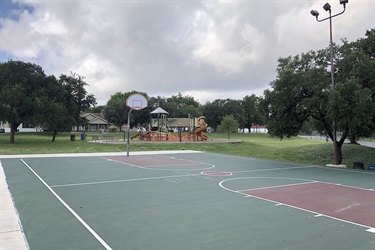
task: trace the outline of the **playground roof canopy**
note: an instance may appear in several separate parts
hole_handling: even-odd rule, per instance
[[[158,108],[151,112],[151,114],[169,114],[169,113],[160,107],[158,107]]]

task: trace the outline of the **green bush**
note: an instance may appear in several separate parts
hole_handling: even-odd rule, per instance
[[[117,132],[117,127],[115,126],[110,126],[109,128],[109,132]]]

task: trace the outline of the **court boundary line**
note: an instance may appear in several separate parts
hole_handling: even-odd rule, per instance
[[[83,226],[101,243],[104,248],[108,250],[112,250],[112,249],[96,232],[79,216],[63,199],[46,183],[43,178],[40,177],[26,162],[22,159],[20,159],[24,164],[42,183],[61,203]]]
[[[180,164],[172,165],[174,164],[168,165],[160,165],[144,166],[136,165],[131,163],[123,162],[119,160],[110,159],[105,157],[111,157],[109,156],[100,156],[99,158],[109,161],[111,161],[119,163],[124,165],[128,165],[133,167],[148,170],[157,170],[164,171],[173,170],[177,171],[196,170],[203,170],[212,169],[216,167],[215,165],[210,163],[200,162],[192,160],[188,160],[174,157],[170,156],[161,156],[156,154],[154,155],[150,154],[149,156],[153,156],[161,158],[167,158],[179,160],[184,161],[188,161],[192,163],[190,164]],[[191,166],[193,165],[206,165],[210,166],[205,168],[191,169],[187,169],[167,168],[161,168],[159,167],[164,167],[185,166]]]
[[[98,152],[94,153],[72,153],[50,154],[29,154],[7,155],[0,155],[0,159],[9,159],[40,158],[46,158],[67,157],[84,157],[105,156],[121,156],[126,155],[126,152]],[[164,150],[162,151],[139,151],[131,152],[131,155],[140,155],[161,154],[179,154],[200,153],[204,153],[203,151],[187,150]]]
[[[56,185],[52,185],[51,188],[67,187],[78,186],[92,185],[103,184],[117,183],[126,182],[140,181],[153,180],[162,179],[175,178],[186,177],[199,176],[202,174],[200,173],[196,174],[176,175],[165,176],[153,177],[138,178],[130,179],[113,180],[105,181],[90,182],[78,183],[64,184]]]
[[[291,184],[279,185],[267,187],[255,188],[251,189],[239,190],[236,192],[243,193],[247,191],[254,191],[258,190],[269,189],[285,187],[295,186],[309,184],[319,182],[317,181],[311,181],[307,182],[295,183]]]
[[[312,180],[295,178],[273,177],[240,177],[236,178],[231,178],[223,180],[218,185],[225,190],[229,191],[233,193],[239,194],[246,198],[254,198],[265,201],[273,203],[277,206],[284,206],[310,213],[315,214],[314,217],[319,217],[323,216],[334,220],[339,221],[364,228],[368,228],[364,231],[375,234],[375,228],[373,227],[342,219],[328,215],[299,207],[261,197],[260,196],[252,195],[244,193],[244,191],[250,190],[250,191],[254,190],[258,190],[258,188],[253,189],[241,190],[235,190],[225,187],[222,183],[226,182],[226,181],[251,178],[253,179],[262,178],[286,179],[306,181],[306,182],[297,183],[288,185],[274,186],[259,188],[260,189],[264,189],[269,188],[269,189],[277,187],[290,186],[301,185],[315,183],[323,183],[332,185],[343,186],[356,189],[361,189],[369,191],[374,191],[369,189],[353,187],[351,186],[332,183],[326,182],[321,182],[317,180]]]

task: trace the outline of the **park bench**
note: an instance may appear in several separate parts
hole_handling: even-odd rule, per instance
[[[97,142],[99,141],[99,136],[97,135],[91,135],[92,139],[92,141]]]
[[[103,137],[103,141],[106,142],[112,142],[117,141],[117,138],[114,136],[108,135],[104,135]]]

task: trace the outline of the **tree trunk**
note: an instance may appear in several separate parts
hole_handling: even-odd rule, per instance
[[[334,143],[334,165],[340,165],[342,162],[342,143],[340,143],[336,141]]]
[[[356,136],[352,134],[350,134],[350,143],[353,144],[358,144],[356,140]]]
[[[55,142],[55,140],[57,133],[57,129],[54,129],[53,138],[52,137],[52,142]]]
[[[15,131],[16,133],[18,126],[21,124],[19,123],[10,123],[10,144],[14,144],[15,140]]]

